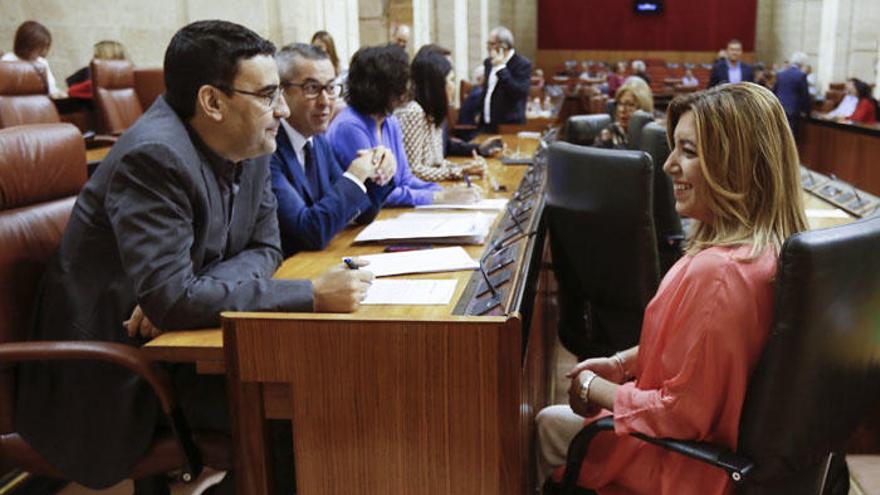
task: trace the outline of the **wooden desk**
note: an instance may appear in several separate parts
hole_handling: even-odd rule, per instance
[[[109,152],[112,147],[107,147],[95,148],[86,150],[86,158],[87,162],[98,161],[103,160]]]
[[[200,372],[227,372],[236,451],[238,493],[273,493],[265,437],[265,419],[293,419],[298,492],[305,495],[350,493],[489,494],[528,493],[533,485],[533,415],[548,402],[550,340],[543,303],[549,272],[542,272],[530,297],[522,298],[528,280],[540,267],[531,261],[544,243],[529,236],[520,241],[515,273],[505,297],[508,313],[495,316],[454,316],[455,305],[472,283],[470,271],[421,275],[412,278],[450,278],[459,281],[451,304],[444,306],[364,306],[354,314],[319,314],[223,313],[223,329],[166,333],[143,347],[154,360],[195,361]],[[284,278],[311,278],[340,262],[340,256],[380,252],[382,245],[351,245],[359,228],[348,228],[335,238],[324,251],[300,253],[286,261],[275,275]],[[492,159],[489,173],[512,193],[523,178],[526,167],[504,166]],[[408,210],[383,210],[378,218],[390,218]],[[486,246],[465,246],[470,255],[478,257]],[[489,192],[491,182],[487,177],[475,182]],[[499,219],[495,231],[504,230]]]
[[[875,166],[876,157],[880,156],[880,126],[869,126],[846,124],[810,117],[800,121],[798,144],[801,162],[813,170],[826,174],[832,174],[874,195],[880,196],[880,167]]]

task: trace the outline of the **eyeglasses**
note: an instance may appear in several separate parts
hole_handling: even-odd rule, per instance
[[[260,92],[254,92],[231,87],[220,87],[220,89],[254,97],[260,101],[265,108],[270,109],[275,107],[280,102],[282,89],[279,85],[271,89]]]
[[[311,80],[301,83],[283,82],[281,86],[285,89],[291,87],[299,87],[302,91],[304,96],[308,99],[313,99],[318,97],[323,92],[330,98],[336,98],[340,96],[342,92],[342,85],[334,82],[323,85],[316,81]]]

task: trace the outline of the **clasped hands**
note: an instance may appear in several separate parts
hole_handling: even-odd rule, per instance
[[[386,147],[380,145],[370,149],[366,149],[358,150],[357,156],[348,167],[347,172],[355,176],[364,184],[368,179],[380,186],[387,184],[393,178],[397,169],[397,163],[393,153]]]
[[[608,382],[619,385],[627,380],[626,372],[614,357],[603,357],[601,358],[590,358],[575,365],[565,376],[571,380],[568,392],[569,396],[569,403],[573,411],[580,416],[587,417],[597,414],[602,407],[610,408],[611,404],[597,404],[595,392],[598,384],[598,379],[602,379]],[[589,392],[588,397],[582,397],[583,384],[588,384]],[[596,378],[590,378],[594,374]]]

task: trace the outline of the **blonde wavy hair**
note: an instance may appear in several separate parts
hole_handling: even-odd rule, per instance
[[[126,60],[127,58],[123,45],[117,41],[109,40],[103,40],[96,43],[93,48],[93,58],[101,60]]]
[[[654,108],[653,94],[651,88],[642,78],[635,76],[629,76],[618,89],[615,94],[615,101],[619,101],[622,96],[628,92],[634,96],[638,104],[639,109],[648,112],[653,112]]]
[[[807,229],[800,186],[798,153],[783,110],[777,98],[765,88],[751,82],[719,86],[705,91],[678,96],[669,106],[667,136],[671,144],[676,125],[684,113],[693,112],[699,165],[709,190],[707,196],[712,217],[711,223],[695,222],[686,252],[693,254],[709,247],[751,244],[750,258],[758,257],[769,245],[777,254],[785,239],[793,234]]]

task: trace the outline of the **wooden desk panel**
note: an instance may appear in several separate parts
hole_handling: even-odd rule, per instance
[[[845,124],[819,119],[809,118],[800,121],[798,145],[801,162],[813,170],[826,174],[832,174],[874,195],[880,195],[880,167],[876,166],[877,157],[880,156],[880,128]]]

